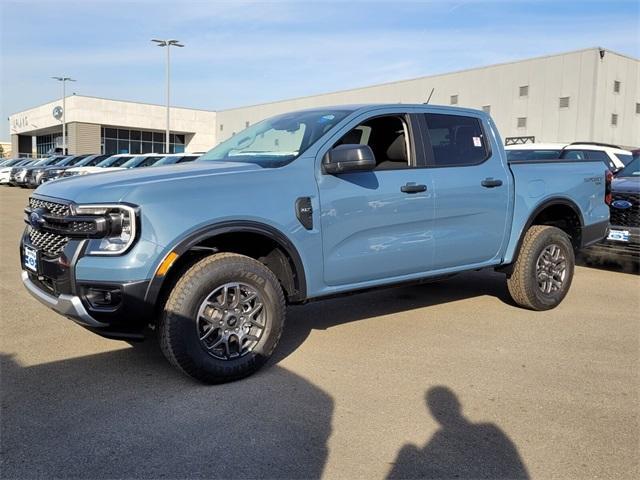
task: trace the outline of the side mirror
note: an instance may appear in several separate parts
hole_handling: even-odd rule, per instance
[[[374,170],[376,166],[376,162],[374,154],[371,148],[367,145],[355,144],[342,144],[328,151],[323,160],[323,172],[329,174],[337,174],[361,171],[370,171]]]

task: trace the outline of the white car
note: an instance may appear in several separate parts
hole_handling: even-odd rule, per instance
[[[10,175],[13,167],[17,167],[29,164],[34,161],[31,159],[14,159],[4,163],[0,169],[0,184],[9,184],[10,180]]]
[[[633,159],[631,152],[612,145],[594,142],[575,142],[570,144],[550,143],[537,143],[517,145],[510,145],[505,147],[508,160],[545,160],[562,159],[579,161],[584,160],[598,160],[603,162],[609,170],[615,173],[623,168]]]
[[[631,151],[622,149],[618,146],[594,142],[574,142],[565,147],[561,158],[576,160],[600,160],[613,172],[619,171],[632,161],[633,157]]]

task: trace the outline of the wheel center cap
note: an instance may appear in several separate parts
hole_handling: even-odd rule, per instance
[[[237,318],[235,315],[231,315],[227,317],[226,321],[229,327],[235,327],[237,323]]]

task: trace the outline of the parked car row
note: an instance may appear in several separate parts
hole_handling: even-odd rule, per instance
[[[615,174],[621,170],[632,161],[632,152],[621,148],[615,145],[593,142],[575,142],[570,144],[550,143],[536,143],[506,146],[507,157],[510,161],[529,160],[565,160],[582,161],[586,160],[593,161],[602,161],[611,172]]]
[[[201,155],[188,153],[166,154],[148,153],[139,155],[129,154],[121,154],[109,155],[103,154],[91,155],[87,154],[79,155],[55,155],[41,159],[10,159],[0,163],[0,184],[5,184],[27,188],[34,188],[46,182],[65,177],[101,173],[118,170],[184,163],[196,160]]]
[[[609,196],[610,222],[605,239],[589,248],[589,253],[611,254],[619,258],[640,262],[640,150],[628,151],[613,145],[589,142],[566,144],[535,144],[513,145],[505,147],[509,161],[535,161],[542,162],[565,161],[603,161],[613,176],[611,191]]]

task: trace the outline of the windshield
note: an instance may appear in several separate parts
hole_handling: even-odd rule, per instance
[[[117,156],[113,156],[104,160],[95,166],[102,167],[118,167],[125,163],[133,157],[129,156],[123,156],[121,157]]]
[[[143,167],[152,165],[158,161],[162,157],[158,156],[140,155],[129,159],[129,160],[121,165],[124,168],[134,168],[139,166]]]
[[[196,161],[225,161],[254,163],[267,168],[272,168],[284,165],[298,157],[325,133],[348,115],[352,110],[315,110],[290,113],[273,117],[262,121],[242,131],[223,142],[202,156]]]
[[[539,160],[557,159],[560,157],[561,151],[560,149],[542,149],[538,150],[526,149],[520,150],[506,150],[508,161]]]
[[[640,178],[640,157],[635,156],[629,164],[616,175],[616,178],[625,177],[635,177]]]
[[[633,159],[633,158],[632,154],[622,154],[616,153],[615,155],[625,166],[629,164]]]

